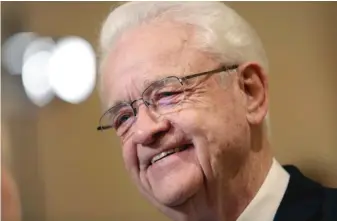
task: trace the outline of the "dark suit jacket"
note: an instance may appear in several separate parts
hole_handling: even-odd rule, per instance
[[[274,221],[337,221],[337,189],[328,188],[324,187],[320,184],[304,176],[296,167],[292,166],[283,166],[290,175],[290,178],[288,186],[282,201],[275,216]]]

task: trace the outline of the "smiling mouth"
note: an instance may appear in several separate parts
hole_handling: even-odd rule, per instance
[[[183,151],[187,149],[190,145],[191,144],[188,144],[184,145],[180,147],[175,148],[165,151],[162,152],[154,156],[151,160],[151,165],[160,160],[166,157],[175,153]]]

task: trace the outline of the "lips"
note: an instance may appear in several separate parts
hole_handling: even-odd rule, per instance
[[[183,151],[187,149],[190,145],[191,144],[188,144],[178,147],[166,150],[159,153],[154,156],[151,160],[151,164],[153,164],[158,161],[166,157],[175,153]]]

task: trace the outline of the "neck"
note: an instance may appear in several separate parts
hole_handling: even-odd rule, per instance
[[[268,153],[252,153],[242,167],[241,171],[228,183],[224,186],[221,192],[217,207],[218,220],[225,221],[235,221],[245,209],[253,199],[259,190],[263,183],[268,173],[272,163],[272,158],[268,156],[263,156]]]
[[[189,202],[184,208],[180,208],[180,218],[174,220],[213,221],[235,221],[253,199],[262,185],[271,167],[273,156],[267,139],[261,134],[252,134],[253,139],[252,139],[249,152],[241,163],[237,162],[236,164],[240,164],[235,175],[228,177],[217,177],[215,185],[210,185],[209,190],[195,196]],[[205,198],[208,198],[208,205],[203,204]],[[208,195],[211,191],[211,197],[206,197]],[[229,165],[224,166],[228,167]]]
[[[252,134],[251,146],[250,151],[237,173],[233,178],[228,181],[224,181],[217,193],[220,197],[218,198],[217,211],[218,216],[217,221],[235,221],[253,199],[262,185],[269,171],[272,164],[273,155],[272,155],[270,146],[266,136],[263,136],[263,131],[255,130],[257,134]]]

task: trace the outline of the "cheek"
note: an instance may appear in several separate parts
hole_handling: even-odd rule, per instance
[[[122,153],[125,166],[128,172],[129,172],[133,179],[136,179],[139,171],[137,154],[136,147],[135,147],[129,142],[130,143],[125,143],[122,147]]]
[[[139,167],[139,163],[137,153],[137,147],[136,147],[131,144],[127,145],[123,145],[123,157],[125,166],[131,178],[131,179],[136,186],[139,191],[147,198],[151,201],[151,202],[156,203],[149,193],[149,185],[143,171],[140,171]]]
[[[196,107],[186,108],[177,115],[170,121],[176,123],[175,127],[177,127],[183,131],[192,141],[194,145],[195,149],[195,154],[196,162],[200,167],[203,173],[207,180],[212,180],[212,170],[210,166],[210,150],[215,146],[219,146],[216,132],[218,129],[219,120],[214,116],[216,115],[215,111],[211,105],[206,103]]]
[[[229,157],[225,157],[226,155],[231,156],[236,158],[241,155],[243,144],[242,138],[246,130],[244,110],[240,105],[235,104],[238,102],[231,96],[224,97],[217,99],[203,101],[197,100],[193,101],[193,107],[185,108],[179,115],[177,123],[185,132],[191,136],[195,145],[197,158],[207,178],[210,179],[215,176],[214,169],[221,161],[228,160]],[[228,163],[235,162],[230,160]],[[216,98],[216,95],[211,97]]]

